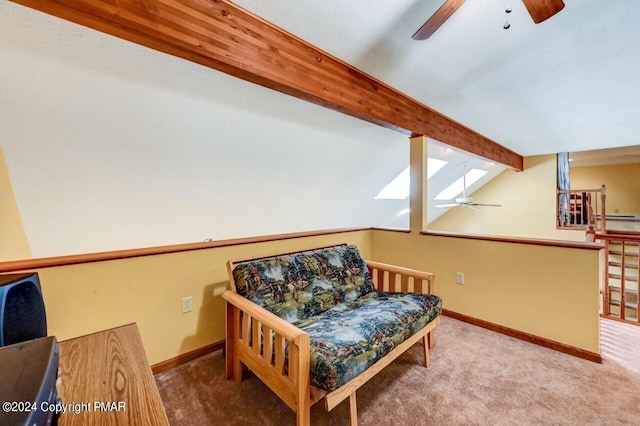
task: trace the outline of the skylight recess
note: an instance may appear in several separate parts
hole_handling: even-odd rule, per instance
[[[462,176],[438,194],[433,200],[452,200],[464,191],[464,181]],[[466,173],[466,184],[468,188],[489,172],[475,168]]]
[[[427,163],[427,180],[428,180],[448,163],[447,161],[436,159],[429,157],[428,156]]]
[[[405,199],[409,197],[410,193],[410,167],[408,166],[395,178],[379,192],[375,199]],[[428,157],[430,158],[427,159],[427,180],[431,178],[434,175],[449,162]]]
[[[410,168],[409,166],[405,169],[395,178],[379,192],[375,199],[406,199],[410,194]]]

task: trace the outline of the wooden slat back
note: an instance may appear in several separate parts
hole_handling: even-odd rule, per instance
[[[250,336],[249,338],[251,316],[245,313],[241,313],[241,320],[242,324],[241,331],[241,335],[240,339],[245,345],[249,346]]]
[[[417,279],[419,280],[415,280],[416,285],[414,287],[414,291],[418,293],[423,293],[428,292],[428,282],[425,283],[425,280],[421,279]]]
[[[261,322],[260,324],[256,318],[252,318],[252,339],[251,343],[253,351],[258,355],[260,354],[261,350]]]
[[[389,292],[397,292],[397,284],[398,274],[394,272],[390,272],[389,275]]]
[[[278,374],[284,374],[285,356],[285,340],[281,335],[276,335],[275,342],[275,367]]]
[[[409,290],[409,279],[411,278],[412,282],[414,278],[407,275],[402,275],[401,278],[401,292],[408,292]]]
[[[263,342],[264,346],[263,351],[263,358],[271,364],[273,356],[273,343],[272,339],[273,339],[272,329],[267,326],[263,326]]]
[[[395,267],[374,262],[366,262],[377,291],[399,292],[434,293],[435,290],[434,285],[435,277],[433,274],[404,268]]]
[[[377,278],[377,291],[385,291],[384,285],[385,281],[385,272],[384,270],[378,269],[376,274]]]
[[[293,386],[297,385],[296,379],[298,378],[299,374],[298,374],[300,355],[298,349],[295,345],[289,345],[288,370],[288,377],[289,381]]]

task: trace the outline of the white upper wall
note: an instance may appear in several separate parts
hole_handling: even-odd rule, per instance
[[[7,2],[0,2],[0,140],[33,257],[90,252],[266,234],[355,226],[408,226],[408,215],[397,214],[408,205],[408,199],[389,203],[374,199],[377,192],[408,165],[408,138],[400,134],[243,81],[184,60],[176,58]]]

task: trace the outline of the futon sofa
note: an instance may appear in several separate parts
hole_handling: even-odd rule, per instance
[[[434,274],[364,260],[357,247],[353,245],[341,245],[227,264],[232,288],[223,294],[227,304],[226,353],[227,377],[242,381],[242,365],[248,367],[292,409],[296,412],[298,425],[310,424],[310,405],[324,398],[327,411],[349,396],[351,424],[357,424],[356,390],[383,368],[417,342],[423,340],[425,368],[429,366],[429,348],[434,346],[433,329],[440,323],[441,299],[434,295]]]

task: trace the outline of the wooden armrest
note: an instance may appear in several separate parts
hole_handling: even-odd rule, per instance
[[[306,333],[285,320],[281,318],[242,296],[229,290],[223,293],[222,297],[228,302],[232,304],[241,311],[249,315],[261,323],[267,326],[277,334],[281,335],[287,340],[297,342],[301,335],[305,335]]]
[[[433,294],[435,290],[435,276],[433,273],[422,271],[371,261],[366,261],[368,267],[378,291],[427,293]]]
[[[226,340],[227,358],[227,378],[235,377],[239,382],[242,378],[241,363],[245,364],[291,408],[308,414],[310,387],[310,339],[308,334],[288,322],[256,304],[232,291],[228,290],[221,295],[227,302],[227,336]]]
[[[401,267],[393,265],[377,262],[371,261],[366,261],[367,265],[377,269],[383,269],[383,270],[411,276],[422,279],[428,280],[433,278],[436,276],[432,273]]]

